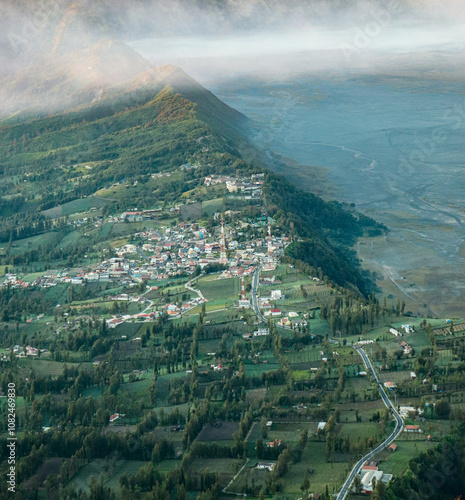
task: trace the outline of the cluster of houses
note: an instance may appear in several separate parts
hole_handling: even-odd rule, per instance
[[[269,336],[270,332],[268,328],[259,328],[259,329],[253,332],[254,333],[249,333],[243,334],[243,338],[248,341],[255,337]]]
[[[256,199],[262,197],[262,186],[264,179],[264,174],[255,174],[249,177],[228,176],[218,175],[210,175],[205,177],[205,183],[206,187],[224,184],[229,193],[240,194],[245,199]]]
[[[39,355],[39,349],[28,345],[23,349],[23,347],[19,345],[14,345],[12,351],[13,351],[13,355],[20,358],[29,357],[38,357]]]
[[[7,273],[3,282],[1,286],[5,288],[9,287],[12,288],[25,288],[31,285],[27,282],[26,282],[20,277],[14,274],[8,273]]]
[[[415,331],[414,327],[410,325],[406,324],[405,325],[403,324],[400,329],[404,331],[403,332],[391,327],[388,332],[397,337],[406,334],[414,333]]]
[[[118,258],[112,258],[88,269],[83,269],[73,272],[66,269],[61,271],[55,270],[48,270],[34,280],[31,285],[36,287],[47,288],[53,287],[59,284],[83,285],[87,282],[93,281],[108,282],[116,282],[122,285],[131,285],[133,281],[130,275],[130,264],[126,259]]]
[[[227,263],[227,268],[221,277],[226,278],[241,276],[249,276],[254,272],[259,261],[271,263],[273,269],[289,242],[288,238],[272,236],[267,217],[262,217],[264,227],[268,223],[268,238],[264,235],[243,242],[239,242],[243,234],[242,229],[259,222],[240,222],[227,225],[217,225],[213,234],[197,224],[181,222],[176,227],[165,227],[158,230],[153,229],[133,234],[134,238],[139,238],[143,240],[142,246],[129,243],[113,250],[116,256],[86,268],[72,271],[68,270],[48,270],[29,284],[15,274],[6,274],[2,286],[17,288],[32,286],[47,288],[63,283],[75,285],[83,285],[87,282],[115,282],[123,286],[134,286],[145,280],[162,280],[181,275],[191,275],[198,267],[202,269],[209,264],[218,262]],[[115,219],[119,220],[143,220],[147,218],[156,218],[161,209],[125,212]],[[242,189],[246,186],[261,186],[262,181],[259,175],[245,179],[230,178],[226,180]],[[226,179],[211,177],[211,185]]]
[[[115,328],[121,324],[128,321],[153,321],[159,318],[161,314],[159,311],[152,311],[150,312],[144,312],[132,315],[116,315],[111,318],[106,320],[107,327],[111,328]]]
[[[413,347],[408,344],[404,341],[402,341],[400,345],[405,355],[409,355],[412,351]]]
[[[61,283],[66,283],[74,285],[83,285],[85,282],[84,271],[80,271],[75,275],[70,275],[68,270],[66,269],[60,272],[57,270],[50,270],[46,271],[43,275],[37,277],[32,284],[32,285],[36,287],[47,288],[53,287]]]
[[[400,405],[398,411],[402,418],[405,418],[418,415],[422,415],[424,412],[422,409],[413,407],[413,406]]]
[[[115,257],[101,262],[89,270],[80,273],[77,277],[87,281],[94,281],[107,282],[112,281],[120,283],[123,285],[129,285],[132,281],[130,274],[131,264],[128,259],[121,257]]]
[[[169,317],[179,317],[193,308],[207,301],[204,297],[194,297],[185,303],[180,305],[173,303],[165,305],[163,309]]]
[[[250,276],[256,271],[255,259],[253,259],[248,261],[247,260],[243,261],[241,266],[237,266],[237,265],[229,267],[226,271],[225,269],[220,276],[221,279],[227,279],[235,277],[243,277]]]
[[[391,480],[393,476],[391,474],[387,474],[382,471],[378,470],[378,462],[372,460],[368,460],[361,468],[359,474],[361,489],[364,494],[370,495],[372,494],[377,482],[380,481],[386,484]]]
[[[103,217],[99,216],[91,217],[86,217],[88,216],[76,219],[67,222],[68,225],[71,225],[76,227],[85,226],[88,224],[92,223],[95,227],[100,227],[103,225],[104,221]]]
[[[181,304],[171,303],[164,305],[161,311],[154,310],[150,311],[151,307],[151,302],[143,298],[143,296],[137,297],[131,297],[127,294],[119,294],[111,299],[113,300],[124,300],[141,303],[149,302],[148,305],[144,311],[131,315],[125,315],[119,314],[115,315],[111,318],[106,320],[106,323],[109,328],[115,328],[119,325],[125,322],[141,321],[142,322],[147,321],[149,322],[159,318],[165,312],[169,317],[174,318],[180,317],[185,313],[197,306],[208,301],[201,295],[190,299],[186,302]],[[155,289],[158,287],[151,287],[150,289]]]
[[[260,280],[260,286],[264,287],[268,286],[272,286],[277,284],[281,284],[282,282],[275,277],[277,276],[269,276],[265,277],[262,277]]]

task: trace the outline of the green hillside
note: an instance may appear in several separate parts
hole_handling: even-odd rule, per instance
[[[85,54],[106,56],[102,68],[94,67],[94,76],[102,74],[121,60],[137,75],[104,87],[98,99],[86,102],[88,87],[77,77],[67,78],[61,66],[54,66],[58,85],[44,94],[44,102],[56,91],[71,94],[70,108],[65,112],[45,115],[39,108],[28,108],[3,120],[0,127],[0,171],[4,175],[0,184],[0,243],[36,235],[63,227],[77,201],[95,195],[104,199],[103,213],[133,208],[150,208],[180,201],[183,193],[197,193],[206,175],[263,170],[261,165],[242,160],[244,151],[248,157],[257,157],[247,139],[248,119],[222,102],[177,67],[165,66],[137,72],[145,63],[137,57],[131,66],[127,49],[101,42]],[[310,239],[313,250],[302,252],[302,245],[289,248],[289,256],[306,262],[341,285],[366,291],[366,281],[355,267],[356,263],[347,250],[374,222],[348,213],[341,204],[327,203],[313,195],[304,193],[291,186],[282,178],[269,174],[264,187],[271,210],[279,226],[286,230],[292,222],[294,236]],[[15,262],[32,260],[33,256],[21,258],[21,253],[8,251],[1,262],[8,266],[14,254]],[[196,164],[196,169],[180,170],[183,164]],[[59,61],[85,57],[80,52]],[[166,173],[170,177],[153,178],[160,173]],[[25,88],[25,94],[32,92],[30,86]],[[88,205],[103,207],[101,202]]]

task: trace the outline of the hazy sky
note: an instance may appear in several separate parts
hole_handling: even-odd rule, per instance
[[[220,79],[243,73],[263,74],[268,77],[276,73],[308,72],[318,70],[351,70],[359,68],[381,70],[384,61],[392,69],[393,57],[400,61],[404,70],[410,55],[412,67],[417,67],[422,60],[425,65],[436,65],[437,53],[445,53],[462,61],[465,53],[465,24],[451,24],[400,20],[388,22],[388,17],[373,17],[364,22],[335,29],[311,26],[304,28],[269,32],[265,31],[233,36],[211,36],[155,38],[136,41],[130,45],[154,64],[177,63],[196,78],[205,79],[213,78]],[[443,63],[448,64],[444,58],[439,58]]]

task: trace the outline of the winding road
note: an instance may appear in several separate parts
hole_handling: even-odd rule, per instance
[[[384,404],[392,413],[396,422],[395,429],[388,438],[358,461],[354,466],[345,481],[341,489],[335,498],[338,500],[344,500],[348,494],[355,477],[359,472],[363,464],[368,460],[372,459],[376,454],[384,449],[392,443],[399,435],[402,432],[404,423],[402,418],[393,404],[387,395],[377,375],[369,357],[361,347],[354,346],[359,354],[362,358],[365,368],[370,370],[378,386],[379,391]],[[252,277],[251,291],[252,307],[258,318],[262,322],[268,323],[266,319],[261,313],[258,304],[257,292],[259,284],[259,275],[261,268],[258,266]]]
[[[261,269],[259,265],[252,276],[251,291],[252,307],[258,318],[260,322],[268,323],[267,318],[262,314],[258,305],[258,294],[257,292],[259,284],[259,276]],[[292,328],[286,325],[280,326],[276,324],[276,327],[286,330],[292,330]]]
[[[261,268],[259,265],[253,274],[252,277],[251,289],[252,307],[258,318],[262,322],[267,323],[267,319],[261,314],[258,304],[258,297],[257,292],[259,284],[259,275]]]
[[[204,302],[206,302],[207,301],[200,290],[192,287],[191,285],[192,285],[196,278],[193,278],[184,285],[186,289],[193,292],[197,294],[200,299]]]
[[[404,423],[402,418],[390,400],[385,391],[377,376],[371,361],[365,351],[360,347],[355,347],[361,357],[366,368],[370,370],[378,386],[383,402],[387,408],[391,410],[396,421],[396,425],[394,430],[388,438],[382,443],[358,461],[353,468],[344,483],[336,498],[338,500],[344,500],[348,494],[355,477],[358,473],[365,462],[371,459],[379,452],[391,444],[399,435],[402,432]]]

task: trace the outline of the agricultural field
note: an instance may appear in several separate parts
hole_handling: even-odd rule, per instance
[[[346,463],[328,462],[325,458],[325,443],[323,442],[310,440],[303,453],[301,461],[291,466],[288,472],[284,476],[285,486],[285,492],[290,495],[296,496],[301,494],[300,486],[305,476],[308,475],[310,482],[310,490],[325,492],[327,486],[330,493],[335,492],[338,486],[343,482],[349,471]],[[307,471],[312,470],[311,474]]]
[[[238,429],[238,424],[235,422],[223,422],[219,421],[217,422],[213,422],[204,426],[203,428],[197,436],[196,441],[203,441],[207,442],[211,441],[215,442],[222,441],[230,441],[233,435]]]
[[[233,306],[235,302],[237,302],[239,298],[241,287],[240,278],[220,279],[216,279],[215,275],[198,280],[197,286],[208,301],[207,306],[207,311],[226,309]]]
[[[106,205],[106,201],[102,198],[95,196],[89,196],[89,197],[78,199],[53,208],[48,210],[43,211],[43,214],[53,219],[76,213],[88,213],[91,208],[98,209]]]
[[[401,440],[396,441],[398,447],[394,452],[387,450],[382,451],[377,457],[380,462],[379,468],[388,473],[397,476],[402,475],[407,469],[409,460],[420,453],[429,450],[435,446],[435,442],[429,442],[424,439],[422,440],[409,441]]]
[[[121,498],[121,491],[119,482],[119,478],[122,474],[127,473],[135,474],[142,467],[147,464],[145,462],[137,461],[111,460],[96,459],[92,461],[87,465],[82,468],[72,480],[69,484],[77,489],[88,492],[90,480],[92,476],[97,480],[101,479],[103,483],[114,490],[118,498]]]
[[[222,212],[224,209],[224,199],[222,198],[217,198],[215,199],[209,200],[202,203],[202,212],[205,217],[213,217],[214,214]]]

